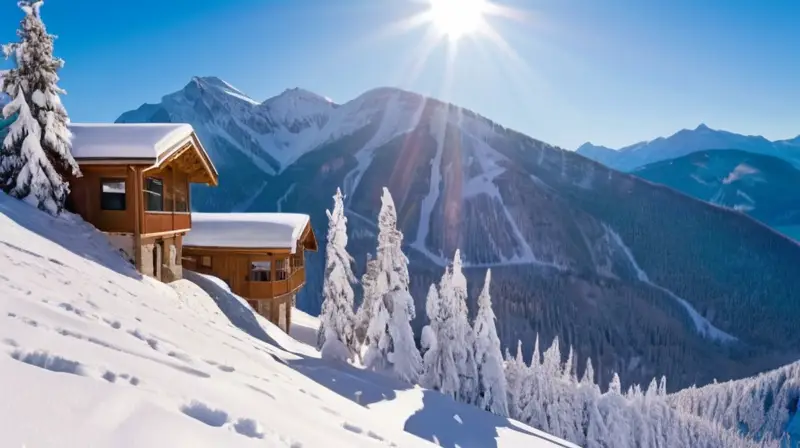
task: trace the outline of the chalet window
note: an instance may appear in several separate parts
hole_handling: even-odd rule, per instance
[[[149,177],[145,179],[144,191],[145,201],[145,209],[148,211],[164,211],[164,190],[163,179],[158,178]]]
[[[187,183],[180,180],[176,180],[174,187],[175,207],[175,212],[180,212],[182,213],[189,212],[188,189]]]
[[[251,263],[250,281],[257,282],[271,282],[271,261],[262,261],[258,262]]]
[[[288,259],[280,259],[276,261],[276,276],[278,281],[287,280],[289,272]]]
[[[302,252],[294,253],[291,257],[291,266],[293,271],[294,271],[303,267],[304,265],[304,257]]]
[[[200,260],[200,263],[201,267],[208,268],[212,268],[212,257],[210,256],[202,256]]]
[[[101,209],[111,211],[122,211],[126,210],[126,186],[125,179],[101,179]]]

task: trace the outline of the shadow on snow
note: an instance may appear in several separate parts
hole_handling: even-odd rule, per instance
[[[433,390],[423,390],[422,408],[408,418],[404,427],[405,431],[427,440],[432,441],[445,448],[497,448],[498,429],[503,429],[519,432],[531,438],[537,438],[549,443],[566,448],[571,447],[556,439],[515,425],[508,419],[482,410],[474,406],[457,403],[451,398]]]
[[[129,261],[124,258],[119,251],[114,250],[106,236],[99,232],[92,226],[84,222],[79,216],[64,212],[60,217],[53,217],[44,212],[35,211],[34,207],[0,192],[0,214],[5,216],[21,227],[59,245],[65,249],[87,260],[125,276],[139,280],[142,276]],[[0,239],[0,243],[10,249],[20,251],[39,258],[46,258],[30,250],[16,245],[14,241]],[[59,238],[53,238],[53,233],[58,233],[64,236]]]
[[[310,357],[298,352],[287,344],[283,344],[268,334],[263,325],[272,325],[266,321],[262,323],[257,315],[245,301],[234,294],[219,280],[184,269],[184,278],[194,283],[210,295],[222,312],[232,324],[252,337],[296,355],[296,359],[278,360],[311,380],[349,400],[366,407],[372,404],[397,399],[397,391],[409,391],[414,387],[384,374],[354,367],[350,364]],[[515,425],[507,419],[481,410],[476,407],[455,402],[452,398],[430,390],[420,390],[423,395],[422,407],[408,417],[404,425],[404,430],[423,439],[434,442],[445,448],[486,448],[497,447],[498,430],[502,428],[553,443],[557,446],[570,447],[552,438]],[[313,329],[307,329],[307,340],[316,340]]]

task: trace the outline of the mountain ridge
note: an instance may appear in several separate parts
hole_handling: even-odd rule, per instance
[[[324,239],[325,211],[336,188],[343,187],[350,224],[348,248],[356,259],[356,271],[362,271],[366,254],[375,248],[375,226],[381,187],[389,187],[397,204],[398,219],[412,263],[412,291],[420,310],[429,284],[440,279],[443,266],[458,247],[462,251],[471,285],[480,284],[485,267],[492,267],[498,295],[501,340],[505,346],[513,346],[519,338],[530,342],[538,332],[546,342],[556,336],[577,348],[581,367],[590,355],[598,368],[598,382],[607,384],[614,369],[625,372],[626,381],[648,382],[654,375],[668,374],[676,387],[744,376],[779,365],[795,353],[791,341],[751,326],[754,314],[777,330],[791,327],[791,317],[800,318],[800,308],[789,299],[789,288],[800,279],[800,269],[792,269],[800,258],[800,248],[745,216],[697,201],[672,190],[605,167],[588,159],[511,130],[469,110],[394,88],[373,89],[322,114],[327,122],[307,122],[303,129],[289,130],[247,100],[191,84],[161,103],[123,114],[118,121],[179,121],[193,124],[220,171],[219,188],[193,188],[192,207],[199,211],[281,211],[310,213],[316,233]],[[322,272],[322,254],[309,257],[308,286],[297,303],[307,312],[318,312]],[[740,342],[720,349],[717,336],[727,334]],[[728,254],[720,249],[741,246],[750,256]],[[267,171],[256,166],[251,159],[274,162]],[[415,324],[419,328],[425,319],[419,312]],[[289,145],[274,146],[282,137]],[[766,271],[774,281],[765,282]]]
[[[628,172],[649,164],[680,157],[699,151],[708,150],[739,150],[782,158],[796,165],[800,165],[800,137],[771,141],[760,135],[743,135],[724,130],[713,129],[702,123],[693,129],[682,129],[667,137],[658,137],[652,140],[637,143],[617,149],[587,143],[576,149],[577,153],[613,168]]]
[[[772,156],[757,154],[739,150],[712,150],[695,152],[688,155],[646,165],[630,172],[650,181],[665,185],[696,198],[745,213],[774,228],[800,226],[800,192],[793,187],[800,184],[800,170],[785,160]]]

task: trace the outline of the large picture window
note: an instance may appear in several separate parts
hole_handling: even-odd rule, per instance
[[[182,213],[189,212],[188,191],[188,183],[177,181],[174,186],[175,204],[175,212],[180,212]]]
[[[271,282],[271,261],[263,261],[261,262],[257,262],[251,263],[250,281],[257,282]]]
[[[111,211],[122,211],[126,210],[126,186],[125,179],[101,179],[101,209]]]
[[[164,211],[164,187],[163,180],[159,178],[149,177],[145,179],[144,192],[145,209],[148,211]]]

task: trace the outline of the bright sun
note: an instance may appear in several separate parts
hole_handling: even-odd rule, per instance
[[[478,31],[484,22],[484,17],[487,7],[487,0],[430,0],[430,13],[434,24],[442,33],[446,35],[452,40],[456,40],[468,34]]]

